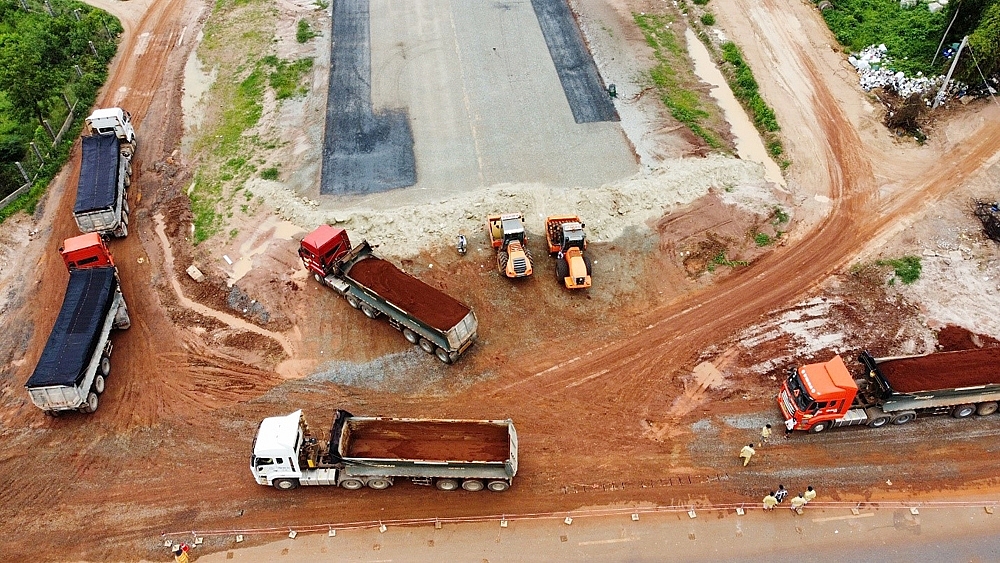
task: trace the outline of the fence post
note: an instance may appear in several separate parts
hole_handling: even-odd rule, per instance
[[[101,17],[101,21],[107,34],[108,38],[109,41],[113,39],[112,33],[110,31],[105,20]]]
[[[46,130],[52,138],[53,140],[55,139],[55,135],[52,129],[50,124],[47,119],[43,119],[42,122],[43,125]]]
[[[81,21],[80,9],[74,9],[73,11],[76,21]]]
[[[30,10],[27,4],[26,0],[20,0],[21,7],[27,12],[30,12]]]
[[[77,64],[73,66],[78,76],[78,78],[82,78],[83,74],[81,67]]]
[[[34,141],[32,141],[29,143],[36,156],[40,162],[40,166],[44,164],[44,160],[37,146]]]
[[[60,92],[61,96],[66,106],[69,111],[72,111],[72,107],[70,102],[68,98],[64,92]]]
[[[93,42],[88,40],[88,44],[90,49],[95,57],[98,55],[96,48],[93,43]]]
[[[44,0],[44,4],[50,16],[54,17],[54,13],[52,8],[48,0]]]
[[[16,166],[20,172],[26,183],[31,181],[30,180],[26,172],[23,167],[22,163],[18,161],[14,161]]]

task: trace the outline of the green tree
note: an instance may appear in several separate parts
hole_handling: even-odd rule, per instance
[[[963,75],[968,83],[980,83],[983,79],[979,74],[980,70],[987,78],[1000,72],[1000,1],[995,1],[985,10],[977,27],[969,36],[969,46],[974,56],[963,57]],[[977,61],[980,67],[977,71],[975,65]]]
[[[3,63],[0,67],[0,89],[6,93],[14,111],[25,118],[33,116],[40,122],[45,118],[47,101],[60,92],[68,77],[68,73],[62,61],[65,42],[57,41],[47,23],[36,18],[25,18],[20,21],[15,32],[0,36],[0,59]]]

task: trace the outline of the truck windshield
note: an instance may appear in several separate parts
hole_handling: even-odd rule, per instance
[[[802,383],[797,370],[793,370],[790,374],[787,380],[788,387],[791,397],[799,410],[808,412],[814,410],[814,401],[806,391]]]

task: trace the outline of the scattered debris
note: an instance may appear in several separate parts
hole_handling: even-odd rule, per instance
[[[1000,243],[1000,205],[997,201],[989,202],[976,199],[974,202],[974,208],[973,212],[983,225],[983,230],[987,237],[996,242]]]
[[[199,283],[204,282],[205,278],[204,274],[193,264],[186,269],[186,273],[195,281]]]

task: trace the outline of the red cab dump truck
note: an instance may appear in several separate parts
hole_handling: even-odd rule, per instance
[[[589,288],[592,284],[592,265],[590,259],[584,255],[587,245],[583,224],[578,216],[572,215],[558,215],[547,217],[545,223],[546,236],[550,255],[555,255],[557,259],[556,268],[556,279],[570,289],[582,289]]]
[[[988,415],[997,411],[1000,398],[1000,372],[995,363],[996,350],[978,349],[926,355],[877,359],[866,351],[858,358],[864,369],[860,377],[854,378],[839,355],[826,362],[801,366],[790,371],[778,396],[778,403],[789,429],[819,433],[831,427],[863,425],[873,427],[907,424],[919,416],[948,414],[955,418],[966,418],[973,414]]]
[[[131,324],[114,262],[102,238],[96,232],[66,239],[60,250],[70,275],[63,303],[56,321],[33,373],[25,384],[32,402],[47,414],[55,416],[63,411],[74,410],[91,413],[97,410],[100,395],[104,392],[107,378],[111,369],[110,357],[113,349],[109,336],[112,329],[127,329]]]
[[[350,305],[372,319],[382,316],[410,342],[447,364],[452,363],[471,346],[477,334],[478,320],[471,309],[448,295],[401,271],[393,264],[374,255],[372,246],[365,240],[353,248],[345,230],[327,225],[321,225],[301,241],[299,255],[305,267],[312,273],[317,281],[331,288],[344,297]]]
[[[82,138],[82,154],[81,167],[74,210],[74,217],[81,232],[87,233],[92,232],[124,238],[128,233],[129,216],[128,189],[131,184],[132,167],[131,162],[137,144],[130,114],[119,107],[95,110],[86,120],[89,133]]]
[[[511,420],[462,420],[356,417],[343,410],[337,409],[327,442],[311,436],[301,410],[284,416],[266,418],[261,422],[252,448],[251,471],[258,484],[288,490],[304,485],[332,485],[351,490],[364,488],[387,489],[396,479],[405,478],[416,484],[434,486],[440,490],[494,491],[501,492],[508,489],[517,471],[517,435]]]

